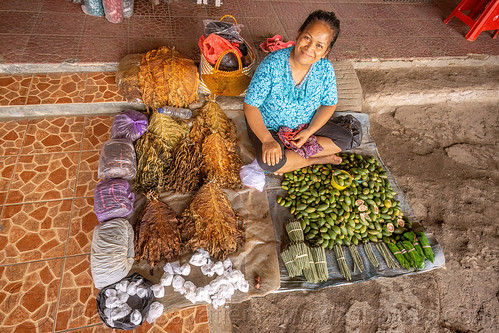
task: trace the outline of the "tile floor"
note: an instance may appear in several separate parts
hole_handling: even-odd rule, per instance
[[[93,210],[93,190],[97,180],[97,168],[100,149],[103,143],[109,139],[112,116],[97,116],[93,117],[58,117],[39,119],[0,122],[0,325],[2,332],[60,332],[68,330],[72,332],[98,332],[111,331],[102,324],[96,309],[95,300],[98,290],[94,288],[90,272],[90,248],[93,229],[98,223]],[[167,312],[152,325],[145,324],[136,332],[209,332],[206,305],[178,311]],[[92,79],[98,86],[105,76],[95,75]]]
[[[483,32],[475,42],[469,42],[463,37],[469,28],[455,17],[447,26],[443,21],[461,0],[435,0],[431,3],[391,2],[374,0],[225,0],[221,7],[215,7],[213,0],[209,0],[210,5],[197,5],[195,0],[173,0],[153,8],[148,0],[135,0],[134,16],[118,24],[109,23],[105,18],[85,15],[77,4],[62,0],[1,0],[0,5],[0,63],[8,63],[115,62],[128,53],[141,53],[165,44],[176,47],[184,55],[195,60],[199,60],[197,41],[203,31],[203,19],[218,19],[225,14],[232,14],[243,25],[242,34],[255,48],[268,37],[279,33],[286,39],[294,39],[298,28],[310,11],[317,9],[334,10],[341,21],[342,32],[330,55],[332,59],[367,59],[378,58],[391,59],[421,57],[462,56],[470,53],[499,55],[499,39],[492,40],[490,32]],[[263,51],[258,53],[260,60],[264,55]]]

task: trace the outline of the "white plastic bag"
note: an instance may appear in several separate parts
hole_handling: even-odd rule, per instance
[[[254,188],[261,192],[262,192],[265,186],[265,175],[263,171],[260,167],[256,159],[252,163],[242,166],[240,172],[240,177],[244,185]]]
[[[95,227],[92,241],[91,254],[91,272],[95,286],[99,289],[117,282],[127,276],[134,262],[134,247],[133,243],[134,237],[133,229],[127,219],[117,218],[99,225]]]

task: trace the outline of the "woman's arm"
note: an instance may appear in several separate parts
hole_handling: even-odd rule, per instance
[[[294,136],[293,143],[299,148],[306,142],[308,138],[323,126],[332,116],[336,109],[336,105],[328,106],[322,104],[316,111],[308,127],[300,132]]]
[[[260,111],[257,107],[245,103],[243,108],[246,119],[251,129],[261,142],[262,144],[262,161],[269,165],[273,165],[277,164],[282,157],[282,153],[280,145],[274,139],[265,125]]]

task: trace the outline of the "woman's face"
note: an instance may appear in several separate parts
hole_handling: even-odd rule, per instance
[[[294,60],[302,65],[310,65],[318,61],[325,56],[328,51],[329,43],[333,37],[334,31],[325,23],[321,21],[315,21],[311,23],[298,35],[294,51]]]

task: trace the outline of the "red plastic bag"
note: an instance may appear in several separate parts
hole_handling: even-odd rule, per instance
[[[121,23],[123,20],[123,1],[121,0],[103,0],[103,5],[106,19],[110,22],[113,23]]]
[[[207,36],[206,38],[204,34],[199,40],[198,46],[205,57],[211,65],[215,65],[219,57],[223,52],[227,50],[232,49],[236,51],[240,58],[244,57],[238,47],[239,44],[230,42],[216,34],[213,33]]]

